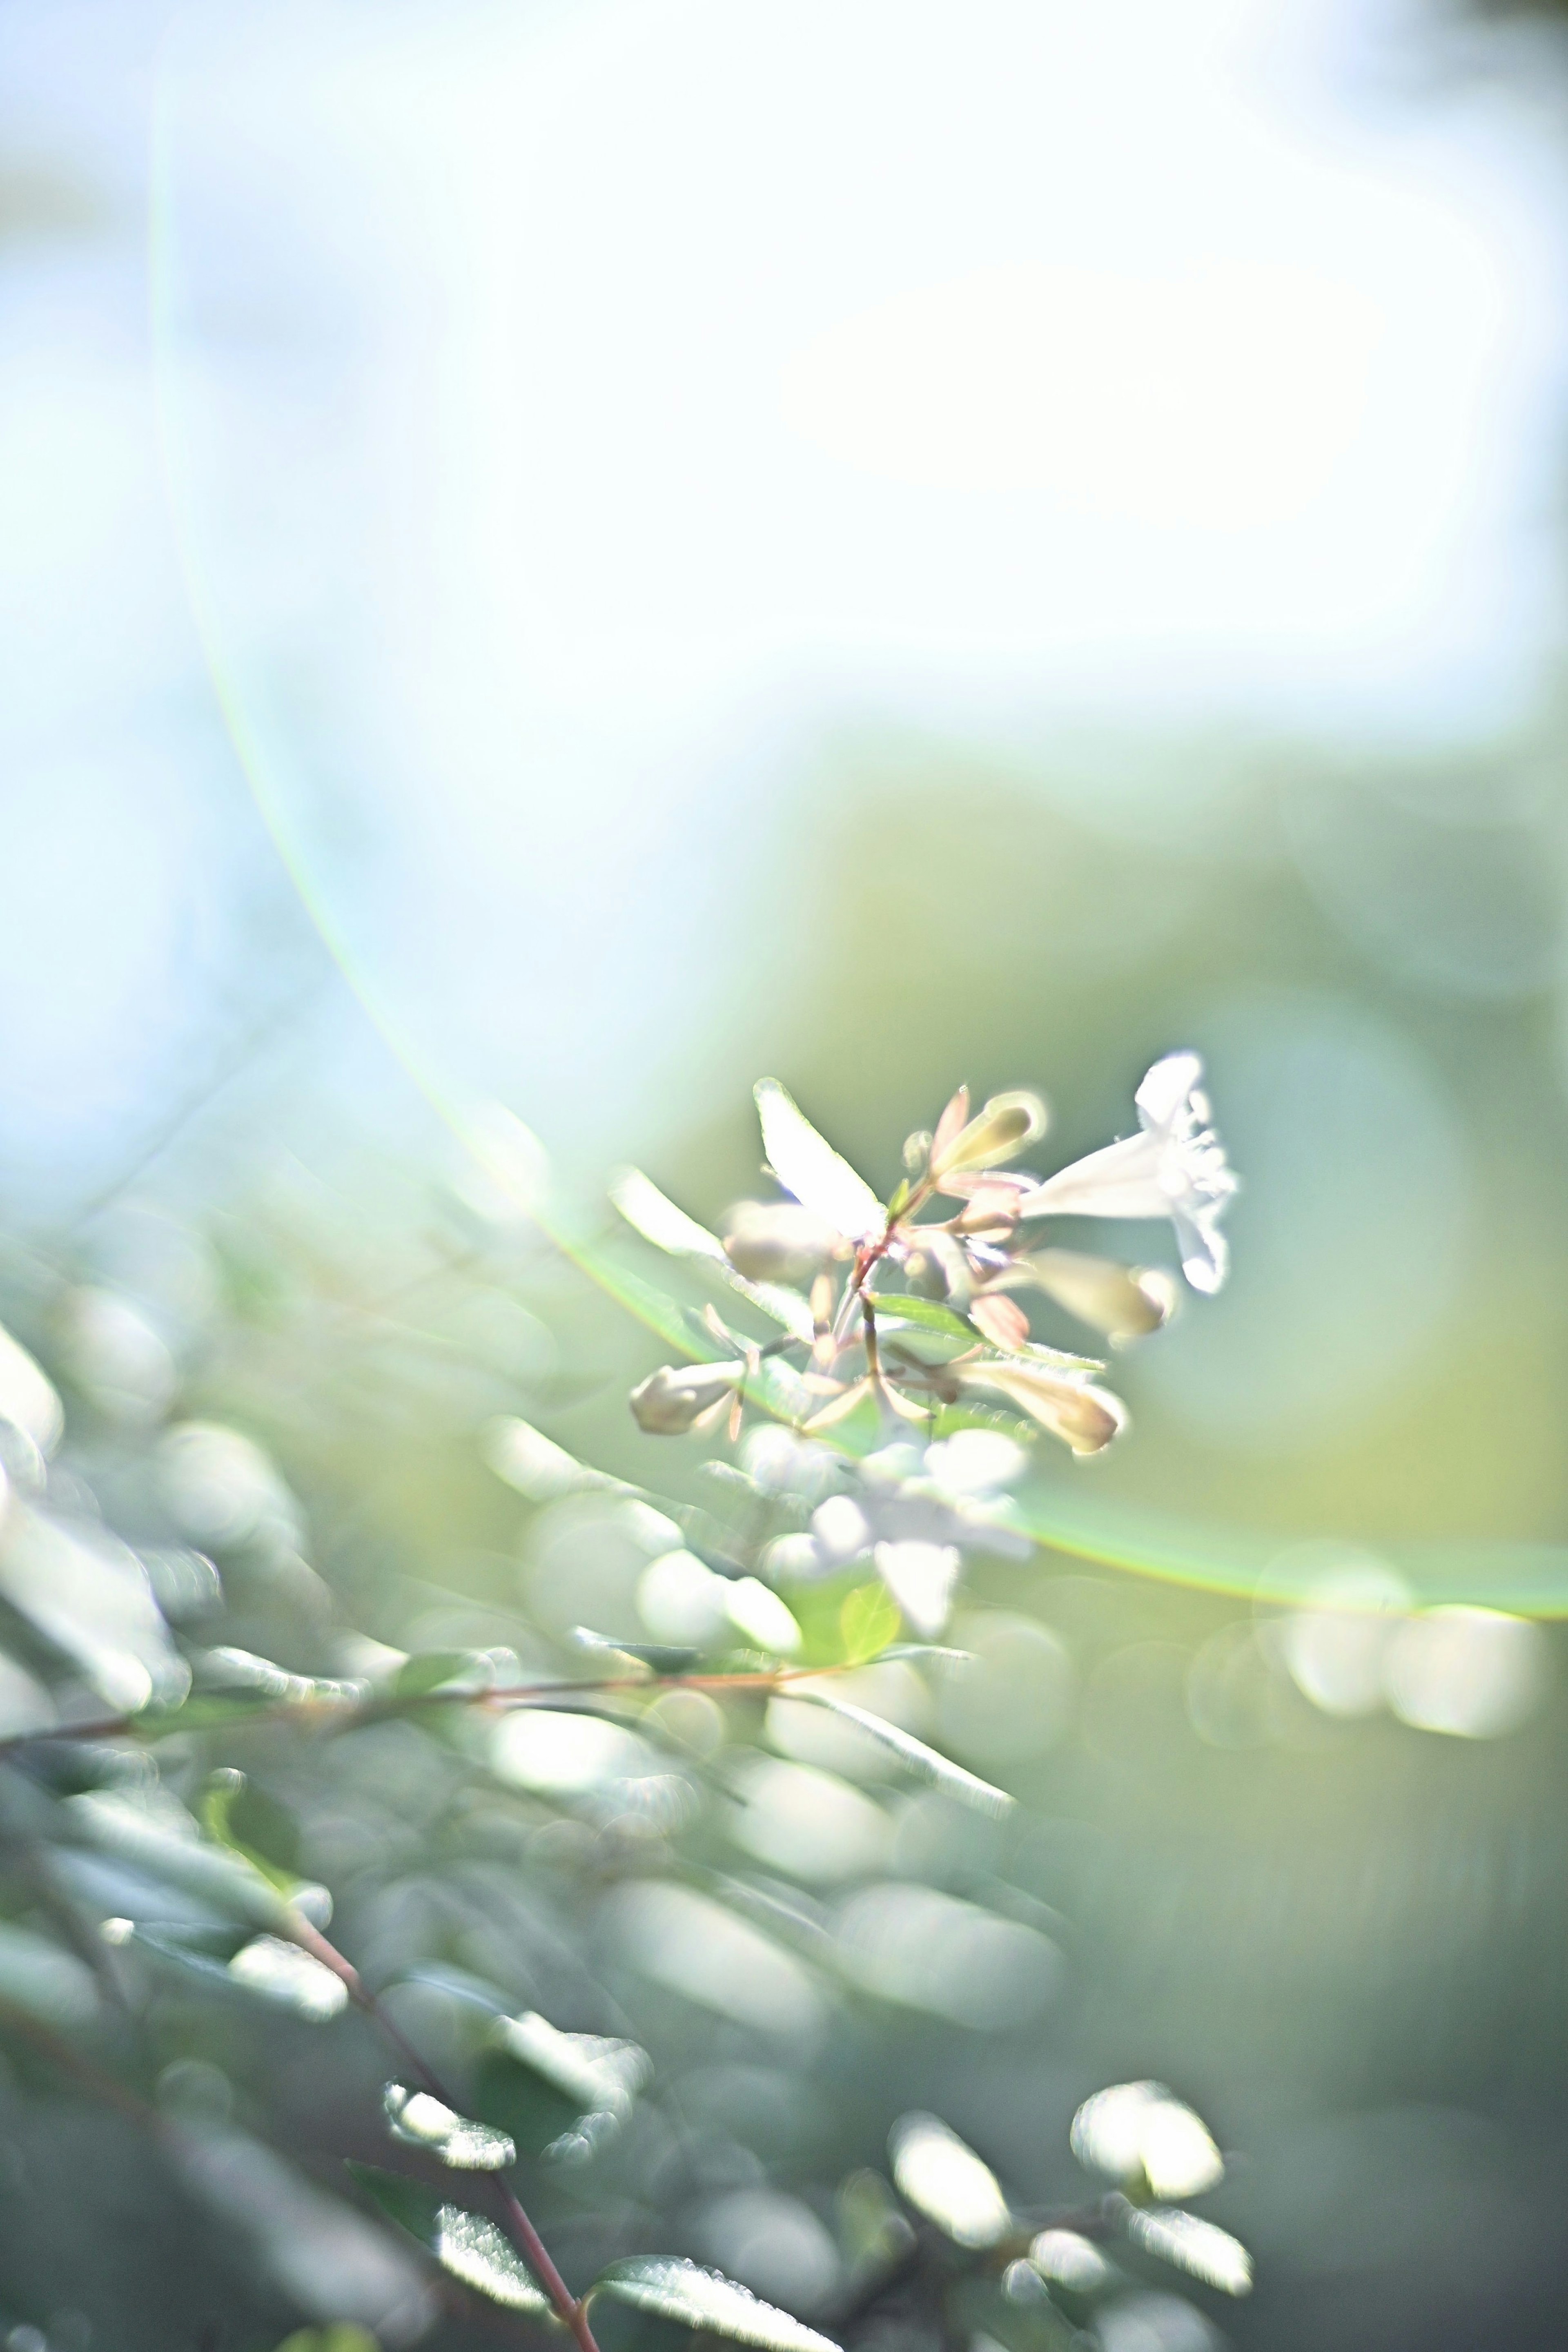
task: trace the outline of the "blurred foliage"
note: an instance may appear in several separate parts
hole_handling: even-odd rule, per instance
[[[50,1376],[4,1362],[12,1503],[3,1544],[5,1933],[0,1938],[7,2168],[0,2187],[0,2305],[16,2345],[270,2347],[311,2330],[452,2346],[538,2325],[483,2181],[496,2134],[516,2147],[518,2190],[576,2292],[613,2263],[661,2257],[593,2306],[605,2352],[741,2323],[694,2296],[683,2259],[711,2265],[838,2344],[919,2349],[959,2339],[1040,2352],[1089,2322],[1107,2352],[1211,2343],[1414,2345],[1438,2314],[1551,2311],[1567,2042],[1560,1972],[1563,1714],[1532,1626],[1520,1704],[1453,1740],[1412,1696],[1399,1597],[1331,1584],[1317,1610],[1154,1585],[1045,1550],[971,1559],[951,1633],[971,1668],[896,1657],[846,1679],[852,1698],[1018,1801],[1004,1820],[974,1811],[825,1711],[657,1682],[682,1661],[638,1603],[651,1563],[678,1549],[729,1572],[860,1475],[747,1454],[716,1477],[700,1444],[640,1436],[622,1402],[651,1352],[617,1305],[470,1168],[450,1184],[362,1170],[340,1195],[283,1162],[236,1213],[176,1218],[142,1184],[84,1228],[9,1251],[3,1318]],[[859,1093],[809,1092],[830,1133],[890,1182],[888,1138],[936,1109],[868,988]],[[1203,2127],[1095,2143],[1092,2093],[1157,2082],[1234,2152],[1220,2184],[1158,2170]],[[895,1633],[864,1559],[795,1595],[810,1664],[868,1655]],[[385,2105],[386,2084],[418,2081],[329,1970],[290,1945],[280,1906],[324,1923],[459,2114]],[[1075,1033],[1062,1033],[1063,1156],[1127,1120]],[[495,1714],[485,1689],[605,1675],[633,1683],[588,1713]],[[998,793],[981,831],[1018,833],[1040,883],[1094,846]],[[1141,1007],[1113,971],[1076,1001],[1123,1039],[1170,1041],[1170,998]],[[755,1180],[755,1149],[706,1145],[685,1196],[707,1212]],[[1260,935],[1280,971],[1309,970],[1314,920],[1285,882]],[[1257,868],[1204,868],[1202,937],[1225,936]],[[1029,908],[996,890],[992,936],[1028,992]],[[916,1032],[925,1061],[956,1052],[935,982]],[[603,1474],[586,1486],[526,1435],[538,1422]],[[60,1718],[109,1722],[133,1706],[134,1732],[26,1739]],[[1233,2291],[1238,2238],[1256,2252],[1260,2292]],[[902,802],[910,833],[940,822],[936,793]],[[1199,1001],[1166,933],[1165,989]],[[1366,1575],[1340,1547],[1324,1572]]]

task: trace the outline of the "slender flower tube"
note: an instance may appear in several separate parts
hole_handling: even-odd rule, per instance
[[[1175,1227],[1186,1279],[1197,1291],[1212,1294],[1223,1286],[1229,1253],[1218,1222],[1239,1183],[1209,1120],[1208,1102],[1199,1087],[1203,1066],[1197,1054],[1177,1051],[1151,1067],[1134,1098],[1142,1131],[1102,1149],[1058,1172],[1018,1202],[1019,1219],[1064,1214],[1140,1219],[1169,1216]]]

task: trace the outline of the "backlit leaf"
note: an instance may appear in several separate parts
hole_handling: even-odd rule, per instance
[[[842,1654],[847,1663],[859,1664],[881,1655],[902,1630],[902,1614],[884,1584],[878,1580],[859,1586],[845,1596],[839,1613],[839,1625],[842,1640]]]
[[[847,1239],[862,1242],[880,1237],[886,1223],[885,1212],[869,1185],[822,1138],[777,1080],[764,1079],[754,1089],[768,1164],[784,1188]]]
[[[968,2249],[995,2245],[1012,2227],[1012,2217],[998,2179],[982,2159],[936,2116],[912,2113],[894,2125],[889,2141],[894,2180],[902,2195],[956,2243]]]
[[[970,1809],[996,1819],[1009,1813],[1016,1801],[1007,1792],[986,1782],[933,1749],[913,1735],[822,1687],[795,1687],[792,1696],[810,1700],[856,1724],[894,1754],[916,1777]]]
[[[504,2170],[516,2160],[516,2147],[507,2133],[457,2114],[427,2092],[410,2092],[405,2086],[392,2082],[384,2087],[383,2105],[390,2130],[395,2137],[428,2151],[453,2169],[491,2172]]]
[[[421,1654],[408,1657],[398,1670],[392,1685],[392,1696],[402,1698],[422,1696],[453,1684],[462,1683],[479,1687],[492,1678],[488,1662],[479,1659],[474,1652],[453,1651]]]
[[[671,1255],[686,1257],[705,1257],[726,1264],[724,1248],[717,1237],[684,1212],[639,1170],[629,1167],[620,1172],[609,1186],[610,1198],[622,1217],[647,1240]]]
[[[1254,2276],[1250,2254],[1240,2242],[1217,2225],[1180,2209],[1141,2209],[1128,2205],[1121,2217],[1129,2239],[1145,2252],[1154,2253],[1191,2276],[1234,2297],[1250,2293]]]
[[[980,1335],[971,1324],[943,1303],[913,1295],[869,1294],[867,1302],[879,1319],[911,1325],[964,1341],[972,1347],[979,1343]]]
[[[274,1930],[287,1922],[287,1906],[280,1891],[242,1855],[204,1842],[193,1833],[187,1837],[160,1824],[125,1799],[112,1794],[93,1792],[68,1799],[66,1810],[89,1842],[163,1883],[205,1900],[225,1916]]]
[[[347,2168],[385,2213],[426,2249],[442,2267],[469,2287],[507,2308],[553,2318],[552,2305],[499,2229],[484,2218],[445,2201],[426,2185],[363,2163],[350,2161]]]
[[[637,1169],[622,1170],[609,1190],[612,1202],[634,1230],[668,1254],[706,1264],[737,1295],[745,1297],[766,1316],[808,1343],[813,1336],[813,1323],[805,1297],[785,1285],[747,1279],[733,1267],[718,1238],[685,1213]]]
[[[229,1959],[227,1973],[234,1981],[314,2022],[323,2022],[343,2011],[349,1998],[347,1984],[334,1972],[295,1944],[272,1937],[261,1937],[246,1945]]]
[[[688,2327],[761,2348],[761,2352],[838,2352],[831,2340],[789,2315],[757,2299],[747,2289],[689,2262],[671,2257],[639,2257],[616,2263],[593,2285],[591,2295],[604,2294]]]

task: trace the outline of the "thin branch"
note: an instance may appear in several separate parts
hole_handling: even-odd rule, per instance
[[[679,1688],[769,1692],[789,1682],[846,1673],[863,1661],[845,1661],[817,1665],[713,1673],[633,1673],[589,1680],[569,1679],[507,1689],[442,1689],[402,1696],[381,1696],[365,1699],[280,1701],[235,1717],[232,1726],[212,1725],[210,1730],[249,1728],[284,1722],[341,1732],[433,1706],[463,1706],[499,1714],[561,1698]],[[137,1736],[169,1737],[182,1729],[178,1709],[164,1716],[130,1715],[42,1727],[0,1737],[0,1756],[36,1746],[72,1740],[98,1740]]]
[[[444,2105],[455,2108],[456,2103],[438,2074],[419,2053],[344,1955],[300,1913],[290,1914],[289,1931],[298,1945],[341,1980],[354,2003],[375,2022],[426,2089]],[[572,2295],[526,2210],[504,2177],[492,2176],[497,2204],[507,2228],[549,2297],[560,2319],[575,2337],[581,2352],[599,2352],[583,2302]]]

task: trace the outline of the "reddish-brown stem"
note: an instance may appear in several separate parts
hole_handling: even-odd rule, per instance
[[[355,2004],[373,2021],[428,2092],[449,2107],[455,2103],[438,2074],[425,2062],[345,1956],[317,1928],[298,1911],[289,1915],[289,1933],[301,1948],[340,1979]],[[599,2352],[583,2303],[571,2294],[528,2213],[506,2179],[491,2175],[497,2207],[507,2229],[582,2352]]]

